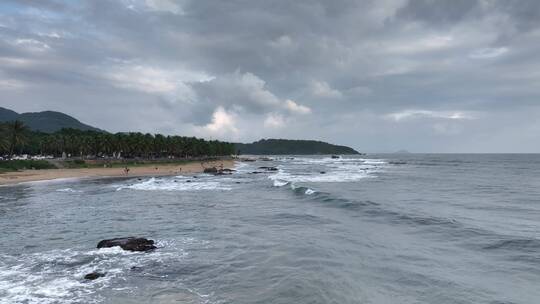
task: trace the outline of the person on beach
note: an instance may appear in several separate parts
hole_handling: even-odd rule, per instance
[[[130,169],[126,166],[124,169],[124,174],[127,175],[129,174]]]

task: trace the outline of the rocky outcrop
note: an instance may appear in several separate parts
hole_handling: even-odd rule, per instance
[[[213,174],[217,174],[218,173],[218,169],[215,167],[212,167],[208,168],[204,168],[203,173]]]
[[[144,252],[153,250],[157,248],[154,244],[154,241],[145,238],[128,237],[124,238],[118,238],[102,240],[97,244],[97,248],[108,248],[118,246],[125,250],[130,251],[140,251]]]
[[[95,272],[91,272],[93,273],[86,274],[84,277],[84,279],[89,280],[95,280],[101,277],[104,277],[105,275],[105,273]]]
[[[258,168],[261,169],[268,171],[278,171],[278,168],[274,167],[262,166]]]
[[[224,169],[219,169],[215,167],[211,167],[209,168],[205,168],[203,172],[204,173],[216,175],[227,175],[231,174],[236,170],[226,168]]]

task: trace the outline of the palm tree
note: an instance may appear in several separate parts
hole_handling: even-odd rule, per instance
[[[28,128],[22,121],[17,120],[15,121],[6,123],[7,138],[9,145],[9,155],[12,156],[15,150],[19,146],[24,146],[28,140],[27,136]]]
[[[2,153],[8,149],[9,148],[9,144],[7,132],[7,125],[2,123],[0,123],[0,152],[2,152]]]

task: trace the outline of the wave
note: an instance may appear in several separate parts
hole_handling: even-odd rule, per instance
[[[286,172],[280,168],[277,173],[269,176],[268,178],[274,181],[278,180],[278,184],[285,182],[316,182],[320,183],[329,182],[351,182],[360,180],[371,176],[367,170],[356,171],[356,172],[349,170],[341,169],[343,170],[334,170],[323,173],[318,172],[314,173],[302,173],[294,174]]]
[[[116,190],[118,191],[126,189],[148,191],[187,191],[210,190],[221,190],[225,191],[230,190],[233,188],[222,185],[219,181],[194,181],[187,179],[183,177],[179,177],[175,179],[161,179],[151,178],[147,180],[142,182],[118,187]]]
[[[365,164],[374,165],[380,165],[387,164],[387,162],[382,160],[376,159],[363,159],[363,163]]]
[[[258,219],[266,224],[273,225],[282,226],[305,225],[320,225],[336,223],[333,220],[326,218],[310,214],[304,213],[299,214],[283,212],[269,216],[259,217]]]
[[[58,192],[76,193],[80,193],[83,191],[79,190],[75,190],[71,188],[64,188],[56,190]]]
[[[528,251],[537,251],[540,247],[540,240],[536,239],[528,238],[522,239],[515,239],[501,240],[483,247],[483,249],[488,250],[507,250]]]
[[[290,184],[290,182],[278,179],[274,179],[273,182],[273,186],[276,187],[280,187],[285,186],[289,184]]]
[[[208,242],[190,238],[183,238],[176,240],[158,240],[155,245],[160,249],[150,252],[133,252],[125,251],[118,247],[87,250],[83,248],[58,249],[36,253],[26,253],[14,255],[0,254],[0,303],[38,303],[42,304],[73,303],[101,303],[105,301],[99,294],[99,290],[122,290],[122,292],[132,293],[137,289],[128,282],[130,272],[137,272],[139,276],[158,276],[172,264],[184,259],[188,253],[183,249],[187,246],[206,246]],[[84,280],[85,275],[94,271],[105,272],[105,276],[93,281]]]
[[[290,161],[291,163],[308,164],[337,164],[356,163],[360,163],[374,165],[386,164],[387,162],[385,160],[379,159],[354,158],[332,158],[328,157],[322,158],[302,158],[300,157]]]
[[[308,187],[300,186],[296,186],[295,184],[291,183],[290,182],[290,186],[294,193],[300,194],[311,195],[316,193],[316,191]]]
[[[95,291],[109,286],[114,282],[122,281],[122,277],[135,266],[142,267],[162,262],[168,259],[178,259],[186,254],[179,248],[174,253],[157,251],[150,253],[127,252],[117,247],[91,250],[77,249],[50,250],[50,251],[12,256],[8,255],[0,255],[0,303],[98,303],[101,299],[92,295]],[[94,281],[86,281],[83,276],[94,271],[106,272],[106,276]],[[157,246],[163,246],[159,241]]]

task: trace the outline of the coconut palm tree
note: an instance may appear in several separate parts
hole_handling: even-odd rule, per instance
[[[0,123],[0,152],[3,153],[7,151],[9,147],[9,143],[7,133],[7,125],[3,123]]]
[[[6,125],[6,133],[9,146],[9,156],[13,155],[17,147],[23,147],[28,140],[27,134],[29,130],[28,127],[21,121],[17,120],[12,122],[8,122]]]

